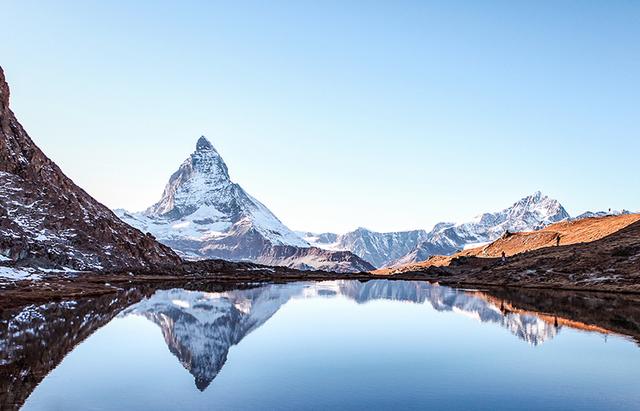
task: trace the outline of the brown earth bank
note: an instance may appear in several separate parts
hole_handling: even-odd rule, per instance
[[[212,287],[223,286],[241,287],[248,284],[302,281],[317,281],[339,279],[369,279],[374,277],[367,273],[340,273],[320,271],[301,271],[284,267],[272,267],[259,265],[252,263],[239,263],[220,260],[205,260],[203,261],[186,261],[181,264],[152,269],[135,269],[128,271],[113,271],[48,274],[38,280],[26,280],[0,283],[0,309],[32,303],[37,303],[110,294],[141,286],[160,288],[173,287],[188,288],[196,283],[200,287],[208,282]]]

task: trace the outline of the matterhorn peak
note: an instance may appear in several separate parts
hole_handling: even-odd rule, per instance
[[[251,196],[230,179],[225,162],[206,137],[202,136],[197,140],[196,148],[171,177],[159,201],[142,213],[129,213],[119,210],[118,216],[144,232],[149,232],[161,242],[174,248],[189,259],[212,258],[251,261],[267,264],[348,272],[368,271],[374,267],[347,251],[329,251],[311,247],[309,243],[288,228],[263,204]],[[197,387],[207,387],[204,379]]]
[[[201,136],[197,141],[196,146],[196,151],[191,154],[190,158],[186,160],[186,163],[191,163],[191,169],[210,177],[208,178],[220,179],[226,183],[230,183],[230,180],[227,167],[224,161],[212,144],[205,136]]]
[[[202,134],[197,141],[196,146],[196,151],[204,151],[211,150],[215,151],[215,149],[210,141],[203,135]]]

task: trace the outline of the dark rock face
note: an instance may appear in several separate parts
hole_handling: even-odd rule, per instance
[[[76,185],[35,145],[9,108],[9,89],[1,67],[0,70],[0,260],[11,259],[14,263],[44,267],[66,267],[82,270],[106,268],[143,267],[181,262],[180,258],[170,249],[118,219],[107,207],[101,204]]]

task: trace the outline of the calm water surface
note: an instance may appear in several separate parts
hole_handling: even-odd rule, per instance
[[[0,319],[0,409],[51,410],[374,409],[519,410],[640,410],[640,305],[636,297],[589,294],[458,290],[420,282],[379,281],[344,281],[271,285],[227,291],[169,289],[152,292],[132,290],[120,295],[7,310]]]

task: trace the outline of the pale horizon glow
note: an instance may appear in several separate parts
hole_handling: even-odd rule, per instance
[[[499,210],[538,190],[562,203],[570,214],[609,209],[640,210],[640,195],[636,181],[640,143],[640,3],[537,2],[530,5],[490,2],[398,2],[392,3],[342,2],[218,2],[67,2],[43,3],[27,1],[3,4],[1,63],[11,89],[11,108],[34,141],[82,188],[109,207],[139,211],[157,202],[169,177],[194,149],[197,138],[204,134],[223,156],[232,178],[293,230],[343,233],[361,226],[378,231],[429,229],[439,221],[463,221],[483,212]]]

